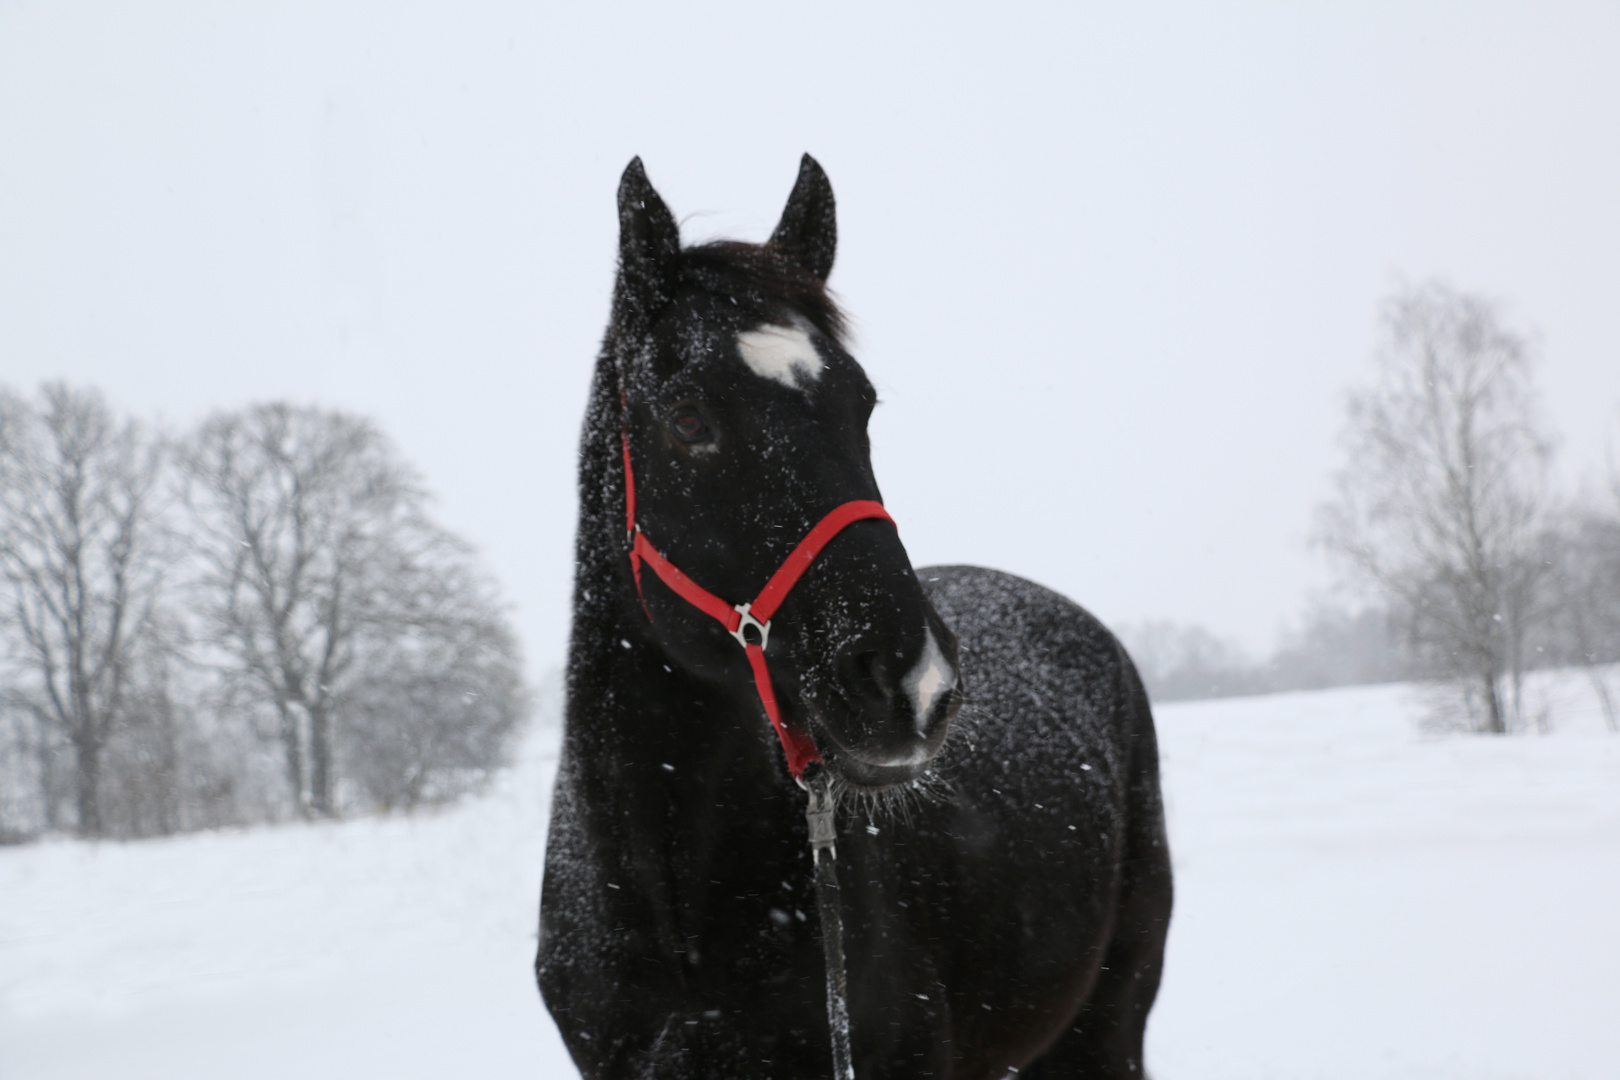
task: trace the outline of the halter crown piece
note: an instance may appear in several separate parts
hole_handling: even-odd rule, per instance
[[[796,546],[751,603],[730,604],[697,584],[658,551],[637,524],[635,483],[627,430],[620,424],[626,488],[626,525],[629,556],[638,595],[650,621],[651,617],[642,589],[641,568],[645,562],[667,586],[695,607],[717,620],[744,648],[765,713],[779,737],[790,772],[802,785],[805,768],[822,758],[809,732],[782,719],[765,658],[772,618],[795,585],[831,540],[850,524],[864,519],[880,519],[895,523],[881,503],[870,500],[855,500],[842,504],[824,516]]]

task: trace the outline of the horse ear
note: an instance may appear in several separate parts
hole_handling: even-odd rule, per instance
[[[673,298],[680,251],[679,228],[667,206],[651,185],[638,155],[631,161],[623,173],[618,193],[618,207],[621,230],[620,239],[618,292],[634,313],[649,320],[662,305]]]
[[[837,231],[834,194],[825,172],[812,156],[807,153],[802,156],[800,171],[781,218],[768,243],[824,281],[831,272],[835,256]]]

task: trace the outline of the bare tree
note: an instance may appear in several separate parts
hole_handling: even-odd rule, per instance
[[[1502,326],[1490,302],[1434,282],[1398,291],[1384,307],[1385,337],[1375,386],[1351,395],[1344,439],[1349,465],[1339,474],[1337,498],[1319,511],[1318,538],[1398,617],[1410,642],[1424,653],[1424,666],[1452,675],[1473,721],[1484,730],[1500,734],[1517,720],[1526,631],[1545,614],[1541,593],[1549,566],[1546,479],[1551,446],[1537,425],[1526,340]]]
[[[340,413],[274,403],[214,417],[192,439],[185,457],[194,534],[202,561],[202,604],[240,701],[273,715],[291,795],[304,814],[329,815],[338,809],[339,750],[365,728],[352,723],[342,739],[338,729],[346,716],[378,726],[379,693],[402,694],[401,663],[412,651],[424,659],[411,673],[424,678],[438,656],[455,649],[456,628],[481,620],[505,632],[501,618],[480,587],[445,600],[443,583],[471,579],[464,547],[427,519],[425,493],[386,438],[369,422]],[[520,686],[515,650],[506,634],[497,660],[459,674],[500,669],[514,686]],[[427,694],[420,699],[436,724],[453,724],[458,718],[443,709],[443,698]],[[509,707],[508,731],[521,712],[521,696],[500,696]]]
[[[413,807],[423,802],[441,801],[484,782],[493,765],[503,760],[505,741],[528,710],[528,694],[522,685],[513,635],[478,583],[454,573],[440,581],[407,630],[388,639],[372,637],[343,703],[347,772],[374,805]]]
[[[42,387],[36,404],[0,389],[0,644],[15,675],[0,705],[29,717],[41,727],[40,753],[49,753],[53,731],[72,749],[77,830],[87,836],[103,835],[108,824],[103,815],[104,758],[109,742],[128,715],[143,636],[155,617],[164,564],[155,495],[163,462],[162,445],[133,421],[119,421],[99,394],[54,383]]]

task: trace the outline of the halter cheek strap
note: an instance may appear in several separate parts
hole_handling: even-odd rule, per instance
[[[801,780],[807,765],[823,760],[809,732],[783,720],[776,698],[765,658],[772,618],[791,591],[830,541],[851,523],[867,519],[879,519],[895,523],[882,505],[874,500],[850,500],[831,511],[802,539],[751,603],[732,605],[697,584],[658,551],[637,524],[635,484],[627,431],[621,430],[626,492],[626,526],[631,568],[644,611],[652,618],[642,590],[641,565],[649,566],[667,586],[692,605],[718,621],[744,648],[762,705],[781,742],[791,774]]]

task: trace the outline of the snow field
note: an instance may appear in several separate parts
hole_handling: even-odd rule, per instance
[[[322,1077],[568,1076],[572,1065],[540,1003],[532,972],[549,789],[556,759],[559,678],[544,687],[540,713],[514,764],[485,796],[417,815],[195,835],[131,844],[62,841],[0,852],[0,1077],[241,1078]]]
[[[1168,705],[1157,710],[1178,895],[1163,989],[1149,1032],[1148,1066],[1158,1080],[1406,1080],[1600,1080],[1620,1073],[1620,737],[1606,734],[1584,681],[1554,674],[1530,688],[1558,720],[1556,735],[1491,739],[1420,734],[1416,693],[1400,685]],[[556,682],[518,761],[487,795],[438,812],[319,825],[215,833],[130,844],[61,841],[0,851],[0,1078],[27,1080],[108,1077],[545,1077],[573,1075],[529,972],[556,733]]]
[[[1568,677],[1541,680],[1563,722],[1556,736],[1423,736],[1416,731],[1417,697],[1409,687],[1391,686],[1170,705],[1157,710],[1178,892],[1162,994],[1150,1024],[1148,1065],[1159,1079],[1382,1078],[1513,1080],[1620,1077],[1620,736],[1607,734],[1584,682]]]

